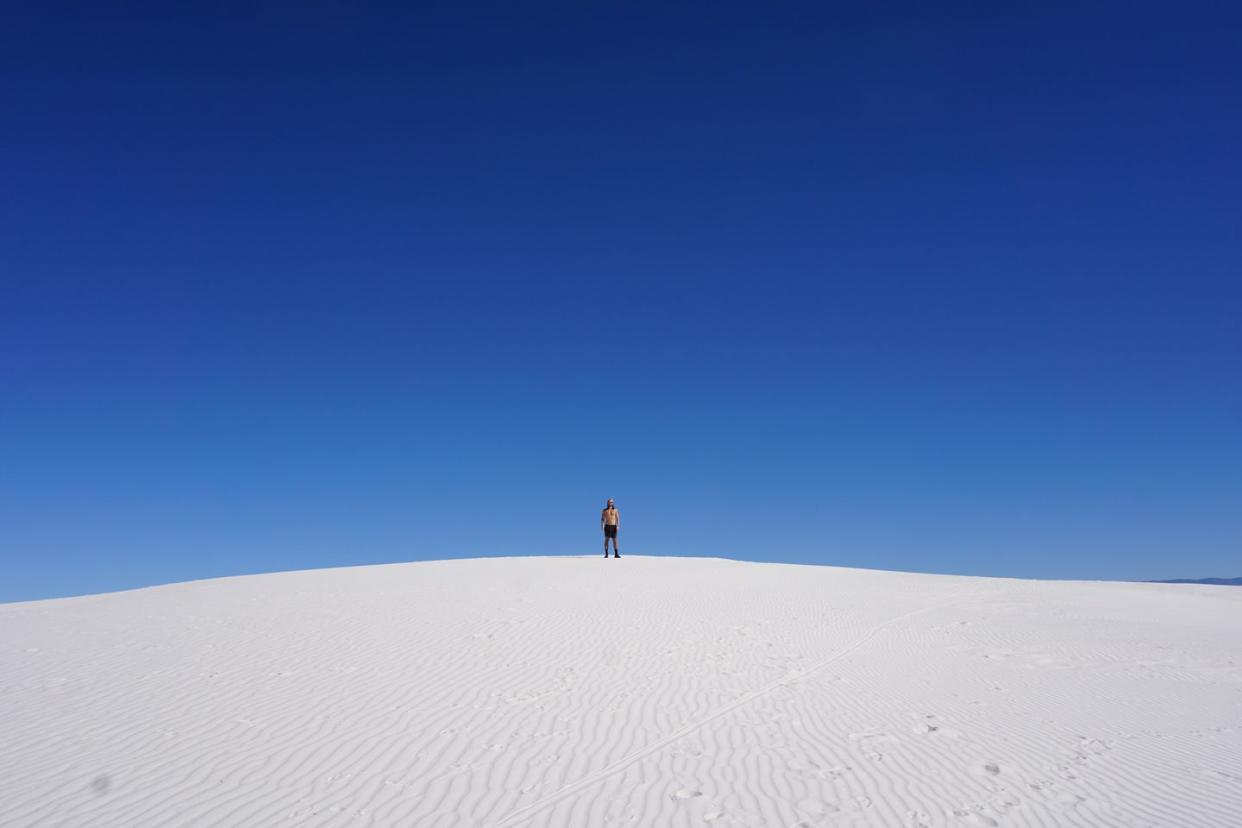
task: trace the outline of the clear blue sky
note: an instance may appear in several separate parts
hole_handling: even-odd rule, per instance
[[[122,12],[102,5],[10,9],[0,41],[0,561],[0,601],[75,594],[217,575],[455,556],[596,553],[602,501],[615,496],[624,516],[621,550],[996,575],[1138,579],[1242,574],[1242,105],[1242,16],[1236,4],[677,4],[407,4],[404,12],[297,2],[285,8],[172,4]]]

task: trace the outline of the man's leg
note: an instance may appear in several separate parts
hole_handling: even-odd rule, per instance
[[[604,538],[604,556],[605,558],[609,557],[609,538],[605,529]]]

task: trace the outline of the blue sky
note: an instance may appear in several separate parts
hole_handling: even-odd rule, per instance
[[[559,5],[377,9],[298,3],[282,8],[16,10],[1,39],[3,148],[0,160],[0,601],[86,593],[209,576],[438,557],[595,553],[602,500],[615,496],[624,516],[621,550],[993,575],[1136,579],[1238,574],[1242,540],[1242,294],[1239,11],[1228,5],[885,5]]]

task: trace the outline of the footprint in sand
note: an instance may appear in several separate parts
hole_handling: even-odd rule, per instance
[[[834,781],[850,772],[852,768],[848,766],[828,766],[809,760],[794,759],[789,762],[788,766],[791,773],[801,778],[814,778],[827,781]]]
[[[873,749],[885,745],[890,745],[898,743],[898,739],[889,733],[881,731],[872,731],[874,732],[853,733],[849,735],[849,739],[853,742],[863,747]]]
[[[670,753],[674,756],[683,757],[701,757],[705,751],[702,746],[694,743],[688,743],[684,744],[680,744],[674,747]]]
[[[997,814],[1002,815],[1010,809],[1019,805],[1021,801],[1018,797],[1011,793],[1003,793],[991,799],[988,804],[991,810]]]
[[[1077,808],[1079,804],[1086,801],[1086,798],[1080,795],[1069,792],[1058,793],[1055,799],[1056,803],[1063,808],[1068,809],[1072,809]]]
[[[839,812],[840,809],[835,805],[824,801],[812,798],[804,798],[795,803],[797,809],[801,812],[815,816],[820,817],[830,814]]]
[[[701,791],[684,788],[676,791],[669,797],[675,801],[678,800],[686,800],[696,798],[703,795]]]
[[[1070,755],[1070,761],[1080,765],[1088,763],[1094,758],[1101,757],[1111,750],[1111,743],[1106,741],[1084,736],[1080,736],[1076,746],[1067,751]]]
[[[910,727],[910,732],[920,736],[932,734],[936,734],[938,738],[946,738],[956,739],[961,737],[960,732],[946,725],[935,714],[910,714],[910,717],[914,720]]]
[[[1110,750],[1112,746],[1110,742],[1089,737],[1080,737],[1078,747],[1079,752],[1095,755],[1100,755]]]

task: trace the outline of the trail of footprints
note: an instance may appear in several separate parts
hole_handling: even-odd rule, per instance
[[[1004,824],[1007,812],[1022,805],[1024,795],[1053,805],[1062,810],[1074,810],[1088,799],[1071,788],[1084,766],[1103,757],[1111,748],[1111,742],[1083,735],[1063,749],[1063,759],[1047,764],[1046,773],[1029,778],[995,760],[982,762],[962,760],[962,766],[985,796],[933,813],[919,807],[906,810],[904,824],[912,828],[930,828],[935,825],[955,824],[993,828]],[[817,790],[817,795],[800,797],[793,803],[800,819],[789,824],[789,828],[817,828],[837,824],[841,817],[864,812],[874,806],[870,797],[852,792],[860,788],[849,777],[859,773],[853,764],[823,761],[804,756],[795,756],[784,762],[785,773]],[[700,787],[684,786],[671,789],[667,799],[684,807],[698,806],[700,820],[715,828],[723,826],[766,826],[763,816],[730,806],[728,795],[716,796]],[[904,739],[898,734],[880,730],[851,733],[848,741],[863,762],[884,762],[886,752],[901,751]],[[970,745],[961,732],[933,714],[910,714],[909,738],[951,739]],[[689,739],[670,748],[670,756],[693,759],[705,756],[703,744]]]

